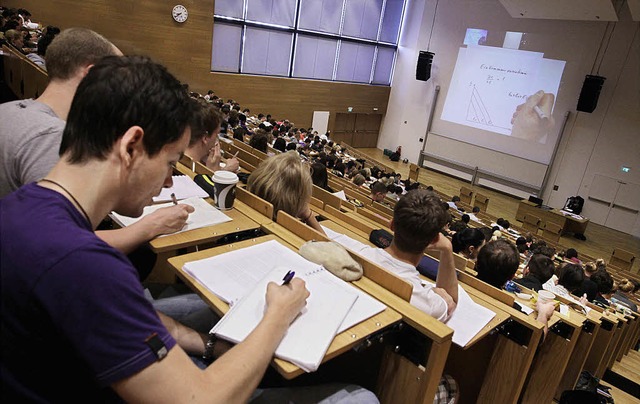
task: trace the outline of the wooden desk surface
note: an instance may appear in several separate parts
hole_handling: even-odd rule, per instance
[[[271,240],[275,240],[294,250],[290,245],[273,235],[269,235],[253,239],[170,258],[169,263],[180,278],[184,280],[186,284],[212,306],[216,312],[222,315],[229,311],[229,306],[217,297],[182,269],[185,263],[210,257]],[[361,343],[370,335],[388,326],[400,321],[402,317],[399,313],[387,307],[383,312],[364,321],[337,335],[328,349],[323,362],[335,357]],[[275,358],[273,364],[280,374],[287,379],[291,379],[304,373],[304,371],[290,362]]]
[[[320,222],[320,225],[326,227],[331,230],[345,235],[351,238],[361,242],[372,247],[375,247],[375,245],[369,241],[368,236],[363,233],[364,232],[349,229],[343,225],[332,220],[324,220]]]
[[[240,208],[241,202],[235,200],[233,209],[223,211],[227,216],[231,217],[231,221],[210,226],[179,233],[158,237],[150,241],[150,246],[155,253],[170,251],[214,241],[222,236],[245,230],[258,229],[261,225],[240,212]],[[210,202],[210,198],[206,199]]]

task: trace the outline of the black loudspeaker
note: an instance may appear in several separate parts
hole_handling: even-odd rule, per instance
[[[430,78],[432,62],[435,54],[431,52],[424,51],[420,51],[419,53],[416,70],[416,80],[426,81]]]
[[[586,112],[590,113],[594,111],[597,105],[598,100],[603,84],[606,79],[605,77],[589,75],[586,75],[579,98],[577,106],[577,111]]]

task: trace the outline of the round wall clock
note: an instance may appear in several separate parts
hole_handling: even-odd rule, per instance
[[[175,21],[179,23],[183,23],[187,20],[188,16],[188,11],[186,7],[182,5],[175,5],[172,10],[172,16]]]

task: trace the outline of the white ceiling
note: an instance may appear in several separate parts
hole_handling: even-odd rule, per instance
[[[546,19],[565,20],[609,21],[618,21],[618,17],[614,8],[611,0],[499,0],[510,15],[514,18]],[[629,3],[629,7],[633,10],[631,3],[635,3],[635,6],[640,13],[640,0],[627,0]]]

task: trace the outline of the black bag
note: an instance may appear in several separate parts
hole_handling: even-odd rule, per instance
[[[399,161],[401,156],[396,152],[395,152],[390,155],[390,160],[396,162],[398,162]]]
[[[389,232],[383,229],[376,229],[378,230],[373,230],[370,234],[369,240],[378,247],[383,248],[389,247],[393,239],[393,235]]]
[[[581,390],[590,391],[595,393],[599,384],[600,379],[594,376],[588,371],[582,371],[576,384],[575,390]]]

